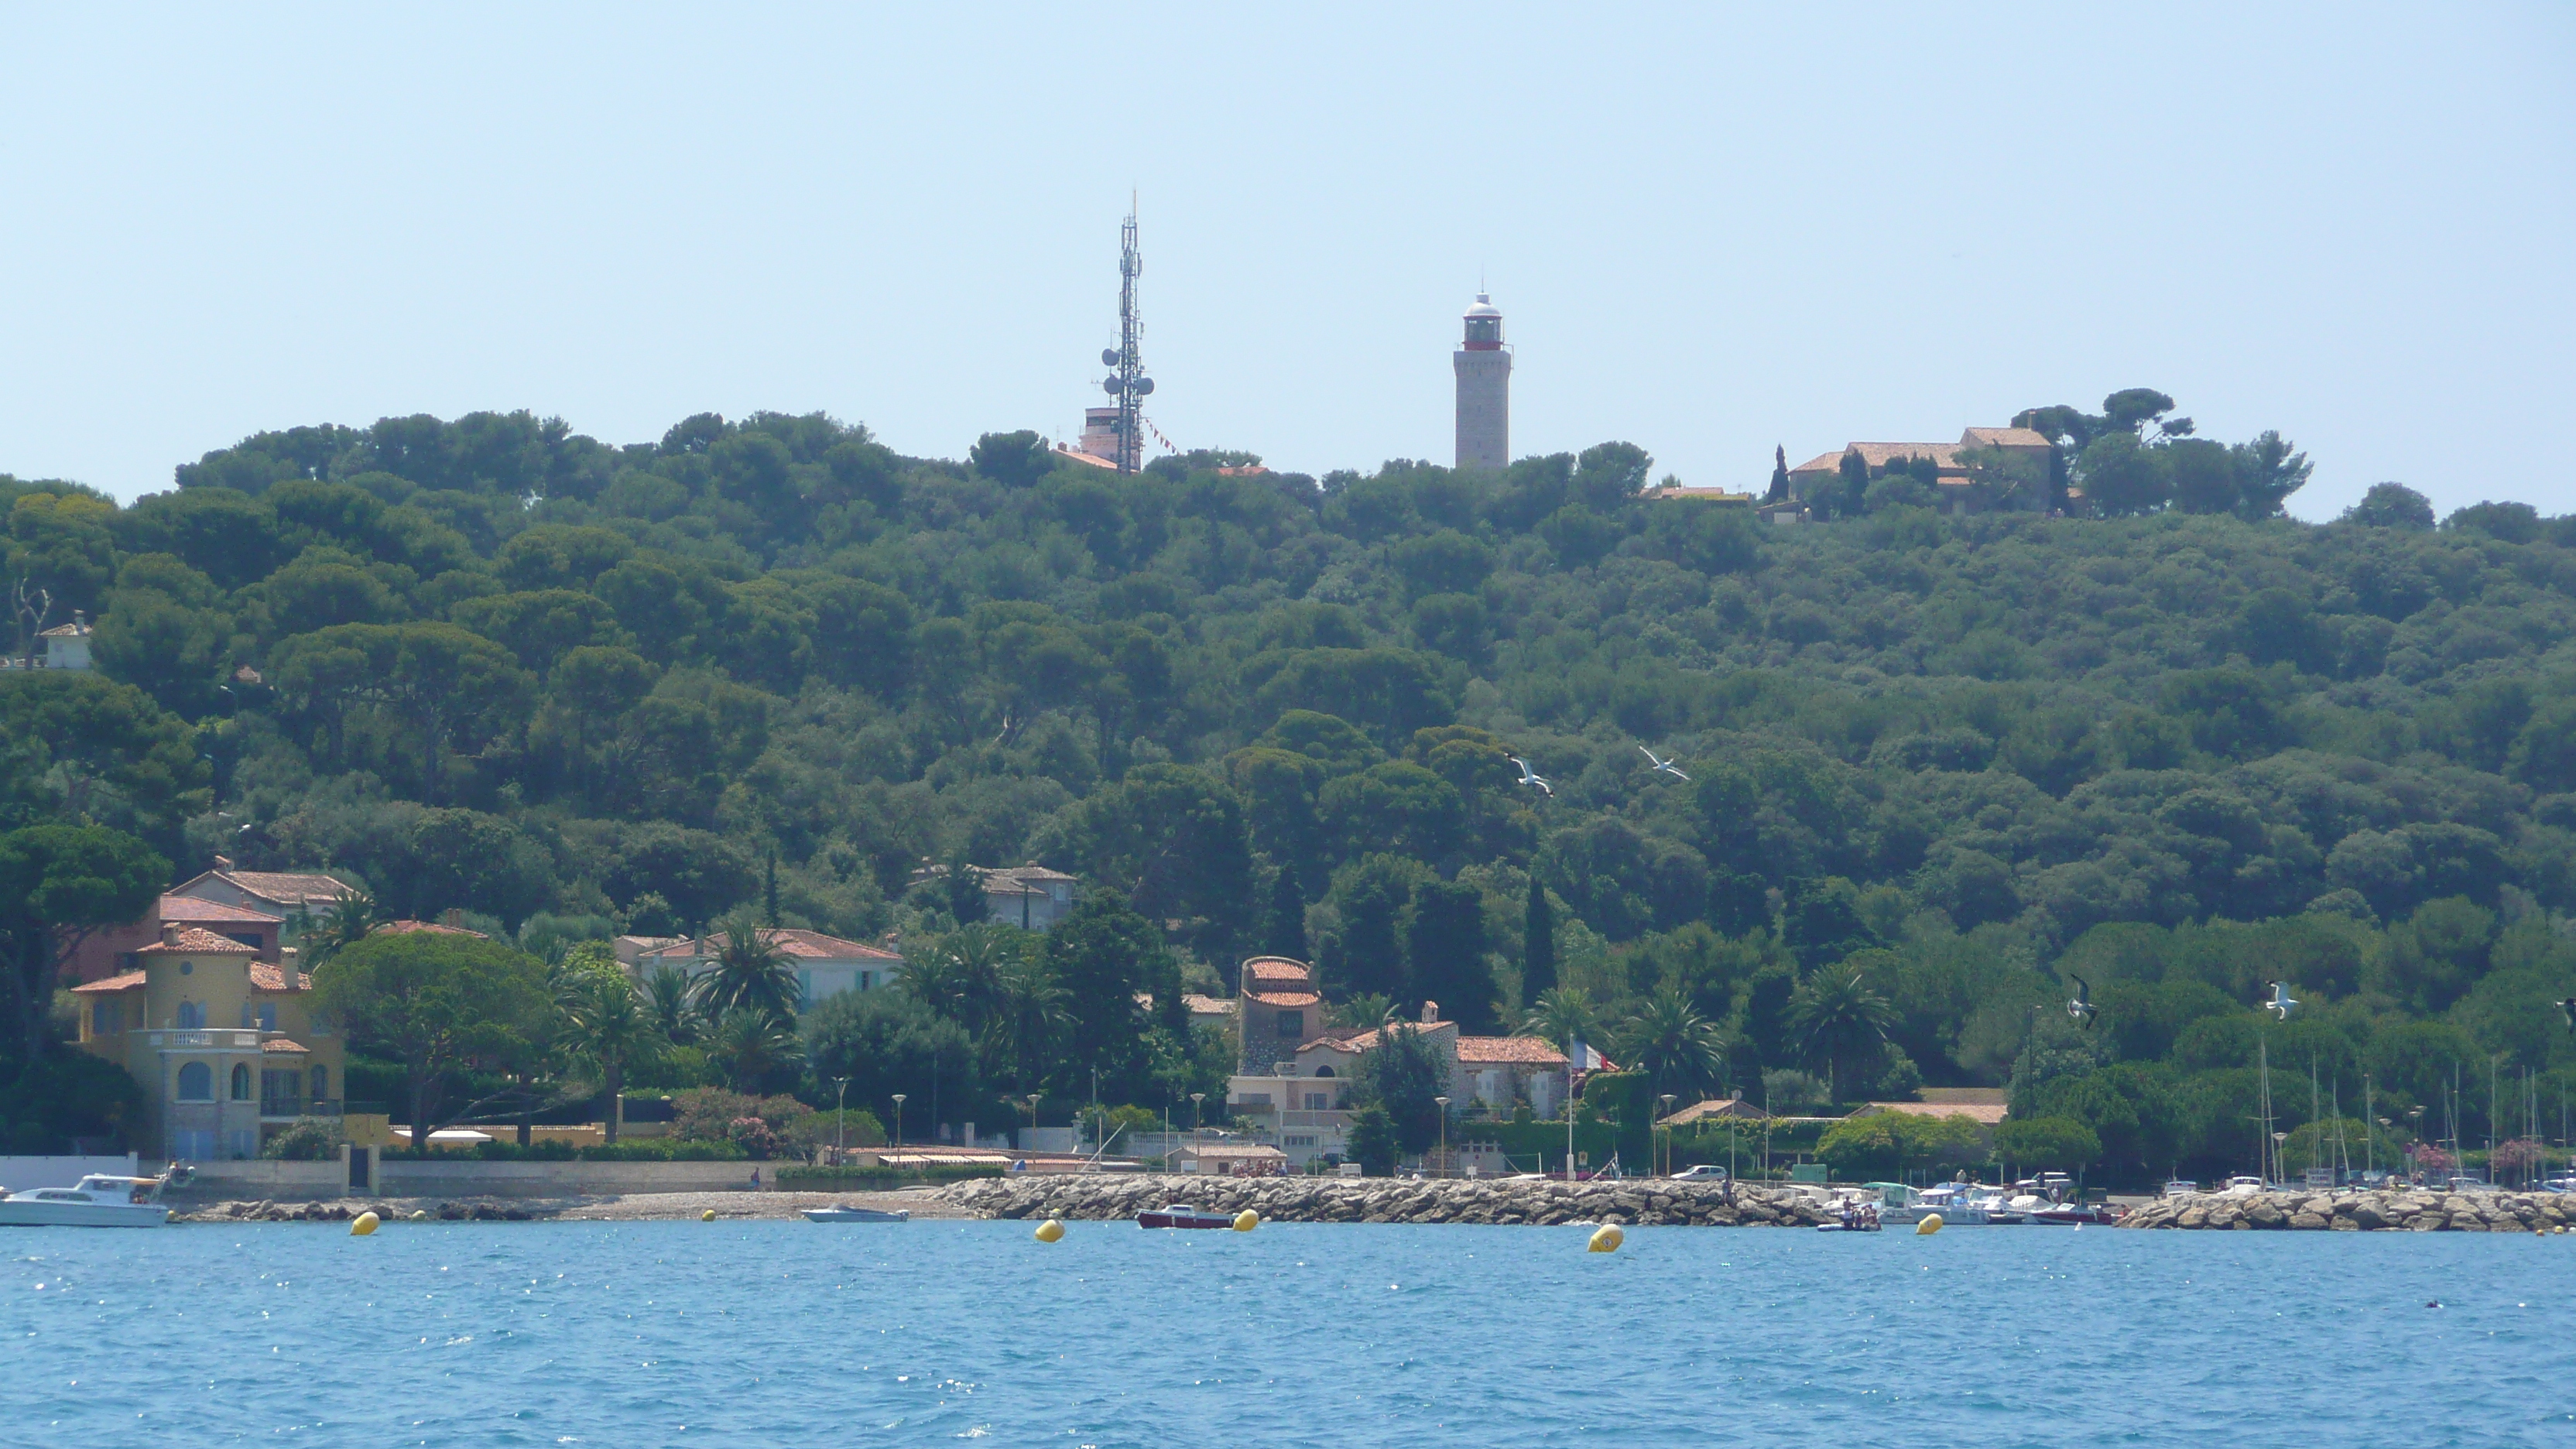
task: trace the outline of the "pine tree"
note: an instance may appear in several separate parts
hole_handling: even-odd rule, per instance
[[[1542,992],[1554,989],[1558,983],[1555,944],[1553,938],[1553,912],[1547,900],[1545,888],[1535,870],[1530,877],[1524,924],[1525,944],[1521,989],[1523,1005],[1535,1003]]]

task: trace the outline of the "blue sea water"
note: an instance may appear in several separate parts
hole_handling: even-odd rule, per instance
[[[934,1222],[872,1226],[726,1223],[392,1224],[370,1239],[318,1224],[183,1225],[155,1232],[16,1230],[0,1237],[0,1443],[54,1446],[258,1443],[440,1446],[924,1444],[957,1438],[1068,1446],[1905,1444],[2576,1444],[2576,1235],[2258,1234],[1982,1229],[1844,1236],[1790,1230],[1636,1229],[1618,1254],[1586,1254],[1581,1228],[1267,1225],[1249,1235],[1076,1222],[1050,1247],[1022,1223]]]

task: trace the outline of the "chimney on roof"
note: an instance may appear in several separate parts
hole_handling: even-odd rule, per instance
[[[280,968],[286,989],[292,991],[305,989],[310,983],[300,971],[298,965],[300,950],[296,947],[285,947],[280,950]]]
[[[181,925],[174,921],[164,921],[161,926],[161,944],[175,948],[178,944]]]
[[[217,871],[231,871],[234,867],[234,862],[232,858],[225,855],[219,854],[213,857],[213,868]]]
[[[1427,1026],[1440,1023],[1437,1001],[1425,1000],[1420,1016],[1421,1025]]]
[[[464,921],[464,913],[461,908],[449,907],[440,914],[440,923],[451,928],[462,929]]]

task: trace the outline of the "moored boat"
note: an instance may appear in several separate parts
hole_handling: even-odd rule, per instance
[[[829,1224],[852,1223],[900,1223],[909,1221],[909,1210],[896,1210],[890,1211],[841,1205],[829,1207],[806,1209],[801,1214],[809,1221]]]
[[[0,1226],[156,1227],[166,1225],[170,1209],[157,1201],[169,1177],[143,1178],[91,1173],[69,1188],[39,1188],[14,1193],[0,1200]],[[137,1201],[137,1189],[149,1188],[151,1193]]]
[[[1204,1211],[1187,1205],[1169,1205],[1160,1209],[1141,1211],[1136,1218],[1141,1228],[1218,1229],[1232,1227],[1233,1219],[1226,1215]]]

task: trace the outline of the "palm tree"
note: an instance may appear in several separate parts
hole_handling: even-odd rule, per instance
[[[1602,1040],[1602,1025],[1597,1004],[1580,987],[1560,986],[1541,993],[1516,1034],[1540,1038],[1561,1046],[1578,1038],[1592,1043]]]
[[[779,1015],[751,1006],[735,1006],[724,1011],[716,1020],[708,1041],[709,1055],[722,1064],[735,1090],[756,1096],[768,1077],[793,1057],[798,1039]]]
[[[1700,1016],[1685,993],[1668,985],[1649,998],[1637,1013],[1627,1019],[1621,1045],[1637,1069],[1647,1072],[1658,1095],[1669,1088],[1694,1094],[1716,1085],[1722,1079],[1727,1045],[1724,1029]]]
[[[693,992],[694,1004],[710,1019],[719,1019],[735,1009],[750,1008],[775,1017],[793,1017],[802,995],[798,980],[770,936],[746,918],[736,917],[725,925],[710,968],[697,979]]]
[[[701,1018],[691,1002],[691,982],[686,972],[673,964],[656,966],[644,984],[649,1013],[663,1036],[674,1045],[691,1045],[697,1040]]]
[[[371,894],[362,889],[352,887],[307,927],[303,969],[308,972],[337,951],[365,939],[383,919],[379,904]]]
[[[1885,1040],[1886,1031],[1898,1018],[1890,1002],[1866,983],[1864,967],[1848,961],[1819,969],[1793,996],[1786,1021],[1806,1052],[1827,1057],[1829,1087],[1841,1101],[1839,1062],[1853,1054],[1853,1049]]]
[[[609,1104],[604,1121],[605,1140],[612,1145],[617,1141],[625,1067],[656,1056],[663,1040],[652,1006],[621,973],[577,972],[564,981],[559,998],[561,1044],[575,1060],[599,1067]]]
[[[1052,969],[1042,959],[1014,957],[1003,962],[998,971],[996,1005],[985,1036],[988,1054],[1005,1067],[1015,1093],[1025,1092],[1050,1056],[1050,1049],[1072,1022],[1070,994],[1060,985]]]

